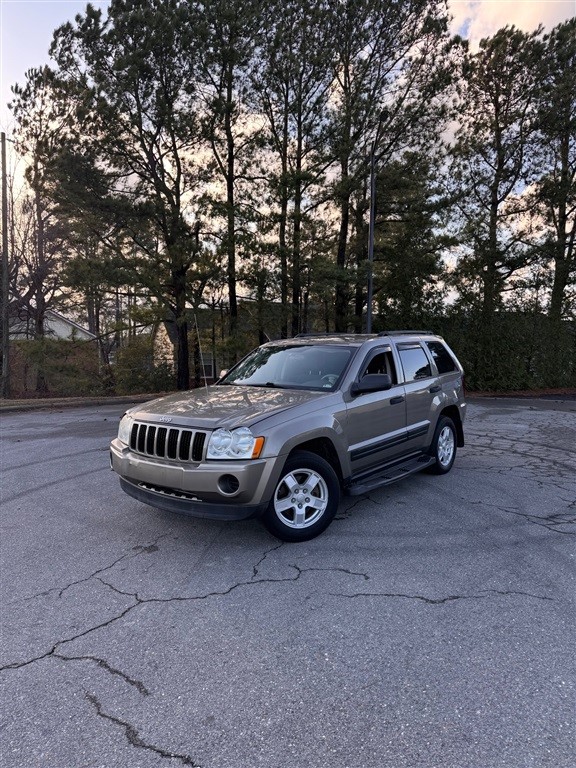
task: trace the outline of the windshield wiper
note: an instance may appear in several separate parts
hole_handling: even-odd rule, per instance
[[[248,384],[247,386],[257,387],[272,388],[277,388],[282,389],[286,388],[283,385],[277,384],[273,382],[265,382],[267,383]]]

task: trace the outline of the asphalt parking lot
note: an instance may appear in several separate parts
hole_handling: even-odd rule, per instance
[[[363,497],[343,499],[337,519],[321,537],[305,544],[281,544],[254,521],[222,524],[161,513],[124,495],[108,466],[108,445],[124,407],[118,404],[59,410],[3,414],[1,430],[2,506],[1,550],[2,595],[0,764],[5,768],[140,768],[182,766],[221,768],[574,768],[576,748],[574,642],[575,633],[576,402],[483,399],[470,402],[465,445],[450,475],[439,477],[421,474]]]

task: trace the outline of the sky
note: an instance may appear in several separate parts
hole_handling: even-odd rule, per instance
[[[10,86],[17,82],[23,83],[26,70],[49,62],[48,51],[54,29],[85,9],[86,0],[0,0],[0,127],[9,134],[11,118],[6,106],[11,98]],[[571,17],[576,15],[576,0],[448,0],[453,18],[452,31],[468,38],[473,46],[482,38],[491,35],[507,24],[512,24],[526,31],[533,31],[540,23],[549,29]],[[91,0],[94,6],[107,6],[107,0]]]

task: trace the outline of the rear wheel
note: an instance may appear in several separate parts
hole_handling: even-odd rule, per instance
[[[435,474],[444,474],[450,471],[453,465],[456,455],[456,430],[453,421],[449,417],[445,416],[440,418],[436,428],[432,444],[430,448],[430,452],[435,458],[435,463],[430,467],[430,471]]]
[[[336,514],[340,499],[340,487],[337,475],[331,465],[318,455],[305,451],[298,451],[289,457],[285,465],[271,501],[262,521],[266,528],[279,539],[290,542],[302,542],[316,537],[326,529]]]

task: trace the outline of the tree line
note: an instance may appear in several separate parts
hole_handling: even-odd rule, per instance
[[[269,0],[211,0],[112,0],[106,11],[92,6],[54,32],[50,65],[28,71],[25,84],[13,87],[14,140],[26,166],[26,191],[10,207],[10,303],[29,312],[37,338],[44,336],[44,315],[49,306],[67,306],[100,338],[103,354],[117,346],[121,333],[168,321],[173,329],[177,388],[190,385],[190,319],[200,307],[219,307],[222,357],[229,364],[248,347],[273,335],[285,337],[308,331],[362,332],[365,328],[368,276],[372,276],[374,329],[430,325],[446,334],[471,370],[473,385],[492,388],[574,384],[576,377],[576,191],[576,18],[546,33],[541,28],[529,33],[507,25],[472,51],[461,37],[451,35],[445,0]],[[372,167],[375,171],[373,262],[367,252]],[[242,318],[242,299],[251,301],[249,339]]]

